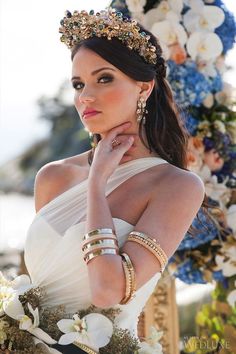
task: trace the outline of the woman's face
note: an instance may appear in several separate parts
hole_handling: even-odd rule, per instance
[[[80,48],[74,57],[72,67],[72,83],[75,90],[74,102],[83,124],[89,132],[103,135],[113,128],[127,121],[131,121],[133,129],[137,125],[136,118],[137,103],[141,90],[141,83],[130,78],[114,66],[92,51],[84,48]]]

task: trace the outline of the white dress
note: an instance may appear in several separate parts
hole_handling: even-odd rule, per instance
[[[78,309],[85,309],[91,305],[91,297],[87,267],[82,257],[81,246],[82,239],[85,232],[85,224],[86,214],[86,193],[88,180],[86,179],[63,193],[51,201],[40,210],[36,215],[28,231],[25,247],[25,263],[34,286],[40,286],[45,290],[46,294],[41,305],[47,307],[64,304],[67,312],[73,315]],[[134,299],[126,305],[116,305],[121,311],[117,316],[115,322],[117,326],[130,331],[133,335],[137,336],[137,328],[138,318],[145,304],[152,293],[160,277],[160,273],[157,273],[145,284],[137,291]],[[118,166],[115,171],[110,177],[107,184],[106,195],[108,195],[116,188],[129,178],[151,167],[169,162],[157,157],[147,157],[130,161]],[[121,219],[113,218],[119,246],[123,245],[134,226]]]

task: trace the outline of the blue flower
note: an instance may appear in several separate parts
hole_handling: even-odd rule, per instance
[[[212,88],[212,84],[210,80],[197,70],[197,66],[195,62],[190,60],[186,61],[184,64],[178,65],[173,60],[168,60],[169,72],[168,79],[172,88],[174,95],[176,101],[178,105],[184,108],[190,106],[194,106],[199,107],[208,94],[210,93]]]
[[[185,124],[185,126],[190,135],[194,136],[196,134],[198,125],[199,124],[199,120],[194,117],[190,114],[185,111],[186,112],[182,112],[182,116]]]
[[[225,276],[223,275],[221,270],[217,271],[215,271],[212,273],[214,280],[222,282],[225,280]]]
[[[179,265],[178,266],[177,270],[174,274],[174,276],[178,278],[184,282],[188,284],[193,284],[197,283],[204,284],[207,282],[203,279],[203,275],[202,273],[199,269],[194,267],[194,264],[192,260],[190,259],[188,259]]]
[[[178,248],[178,251],[186,250],[191,249],[195,249],[199,246],[208,242],[212,240],[218,236],[218,230],[215,224],[212,220],[208,218],[201,208],[200,209],[198,213],[198,214],[195,218],[192,223],[192,225],[194,229],[194,234],[193,236],[188,233],[187,232],[185,236]]]
[[[211,89],[210,89],[212,93],[216,93],[222,90],[223,88],[223,82],[222,77],[218,70],[217,71],[217,75],[214,77],[208,77],[207,80],[208,80],[210,85],[211,85]]]

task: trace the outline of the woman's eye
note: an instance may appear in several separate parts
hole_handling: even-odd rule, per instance
[[[99,78],[98,81],[100,83],[105,83],[110,82],[114,79],[110,76],[103,76]]]
[[[83,83],[79,82],[73,82],[72,85],[75,90],[79,90],[82,89],[83,85]]]

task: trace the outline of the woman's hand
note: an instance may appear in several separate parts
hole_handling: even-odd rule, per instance
[[[100,140],[95,150],[92,164],[90,169],[89,176],[89,181],[94,180],[96,184],[101,183],[99,182],[106,183],[108,178],[109,178],[121,161],[124,162],[130,161],[132,157],[124,155],[131,147],[134,141],[134,136],[127,134],[128,135],[122,134],[126,129],[130,128],[131,124],[130,122],[126,122],[121,125],[116,127],[109,131],[109,133],[104,138]],[[120,144],[118,145],[116,144],[116,140]]]

